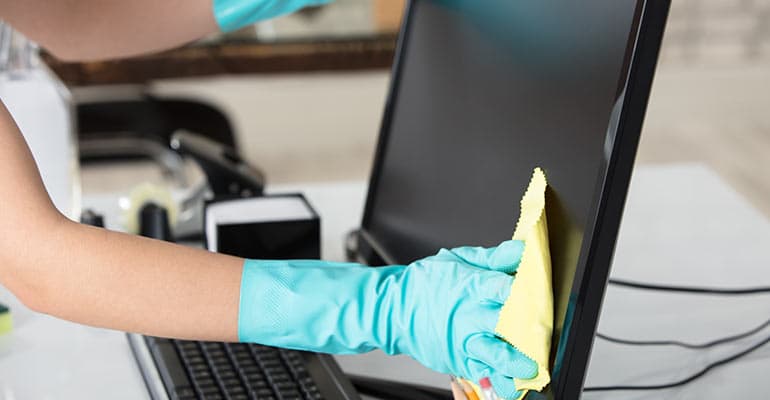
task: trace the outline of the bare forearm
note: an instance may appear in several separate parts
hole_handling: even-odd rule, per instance
[[[104,0],[0,0],[0,16],[11,24],[60,58],[84,60],[121,57],[171,48],[191,41],[216,31],[217,27],[212,10],[212,0],[134,0],[130,1]]]
[[[45,251],[38,250],[39,255],[32,258],[26,268],[33,268],[39,284],[34,293],[36,308],[51,315],[85,324],[159,336],[226,341],[236,341],[240,283],[243,260],[163,242],[67,222],[57,227],[56,238]]]
[[[90,227],[71,222],[56,211],[48,197],[26,143],[5,108],[0,102],[0,183],[0,269],[0,281],[30,307],[42,312],[81,323],[155,335],[217,340],[235,340],[237,336],[237,321],[242,263],[240,259]]]

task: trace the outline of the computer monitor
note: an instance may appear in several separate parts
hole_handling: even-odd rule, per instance
[[[580,396],[648,98],[670,0],[595,0],[572,2],[549,0],[414,0],[408,5],[385,112],[359,240],[359,253],[369,264],[406,263],[435,253],[439,248],[466,245],[493,246],[511,237],[519,211],[518,203],[536,166],[544,169],[550,185],[547,195],[547,213],[553,270],[555,314],[551,368],[553,379],[544,395],[532,392],[529,398],[550,397],[570,399]]]

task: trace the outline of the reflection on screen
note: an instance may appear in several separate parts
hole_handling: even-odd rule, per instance
[[[406,263],[435,253],[439,248],[466,245],[492,246],[512,236],[519,209],[518,204],[535,166],[543,167],[549,182],[547,214],[552,254],[556,312],[553,356],[556,355],[584,235],[596,198],[612,111],[618,96],[618,87],[636,3],[632,0],[593,0],[589,2],[485,0],[423,0],[414,2],[389,126],[385,125],[386,140],[378,177],[372,189],[371,208],[363,226],[375,242],[397,262]]]

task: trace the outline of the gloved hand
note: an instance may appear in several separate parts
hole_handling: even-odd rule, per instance
[[[531,379],[537,374],[537,364],[494,335],[500,309],[509,294],[513,278],[499,271],[513,272],[518,265],[524,245],[518,241],[508,241],[493,249],[465,248],[442,250],[436,255],[415,262],[407,266],[392,266],[375,268],[349,263],[331,263],[319,261],[264,261],[250,260],[245,263],[241,286],[239,321],[239,337],[241,341],[288,348],[338,354],[360,353],[378,348],[389,354],[407,354],[433,370],[465,378],[475,382],[488,375],[499,395],[508,398],[519,397],[511,378]]]
[[[213,0],[214,16],[221,30],[226,32],[235,30],[261,20],[265,20],[296,11],[307,6],[312,6],[326,4],[333,0]]]

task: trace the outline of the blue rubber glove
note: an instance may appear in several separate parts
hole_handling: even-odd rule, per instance
[[[407,354],[431,369],[476,381],[488,375],[500,395],[506,398],[516,398],[519,394],[510,378],[532,379],[537,373],[537,364],[494,335],[500,308],[509,295],[513,277],[499,271],[512,272],[518,265],[523,248],[522,242],[508,241],[493,249],[467,248],[441,251],[436,255],[415,262],[407,266],[392,266],[375,268],[349,263],[331,263],[319,261],[264,261],[250,260],[245,263],[241,286],[239,321],[239,337],[241,341],[288,348],[338,354],[362,353],[378,348],[389,354]]]
[[[221,30],[227,32],[232,31],[259,21],[268,19],[291,13],[307,6],[313,6],[327,4],[333,0],[213,0],[214,16]]]

